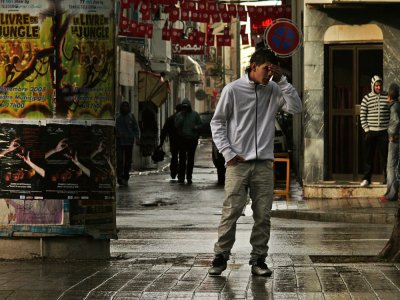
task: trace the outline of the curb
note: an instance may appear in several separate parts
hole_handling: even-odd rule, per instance
[[[274,210],[270,213],[272,217],[280,218],[295,219],[325,222],[357,223],[384,224],[394,224],[395,218],[395,212],[372,213],[352,212],[325,211],[316,211],[294,210]]]

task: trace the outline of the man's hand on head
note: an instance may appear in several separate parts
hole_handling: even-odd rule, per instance
[[[271,72],[272,80],[276,82],[279,82],[281,79],[282,75],[282,71],[279,65],[272,64],[270,65],[269,66],[269,72]]]

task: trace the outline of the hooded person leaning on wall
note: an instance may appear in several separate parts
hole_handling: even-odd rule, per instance
[[[186,98],[181,102],[181,111],[176,114],[175,121],[175,126],[177,129],[178,134],[179,152],[178,177],[178,182],[182,184],[186,178],[187,184],[192,184],[192,178],[194,163],[194,159],[199,137],[199,129],[201,126],[201,121],[200,117],[198,113],[192,109],[190,100]]]
[[[400,102],[399,104],[400,87],[396,83],[392,83],[389,88],[387,99],[390,110],[390,118],[389,125],[387,130],[389,139],[388,149],[387,166],[387,189],[384,195],[378,198],[381,201],[397,201],[398,199],[399,184],[398,180],[399,170],[399,151],[400,119]]]
[[[383,91],[383,82],[381,77],[374,75],[371,80],[371,92],[364,96],[361,102],[361,110],[360,117],[361,125],[364,131],[364,147],[363,151],[364,157],[364,174],[363,179],[360,185],[364,187],[368,186],[370,184],[373,171],[375,153],[378,151],[380,158],[383,174],[383,183],[386,184],[387,176],[386,170],[387,166],[388,146],[388,135],[387,131],[390,117],[390,112],[387,100],[387,93]]]

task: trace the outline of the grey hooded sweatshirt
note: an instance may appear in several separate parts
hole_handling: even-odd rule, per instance
[[[278,83],[271,81],[266,85],[257,84],[250,80],[247,73],[240,78],[228,84],[223,90],[211,122],[211,128],[213,139],[220,153],[222,153],[226,162],[239,155],[246,160],[252,160],[256,159],[260,160],[273,159],[274,155],[275,119],[276,115],[279,109],[291,114],[302,112],[302,104],[297,92],[293,86],[288,81],[284,75]]]

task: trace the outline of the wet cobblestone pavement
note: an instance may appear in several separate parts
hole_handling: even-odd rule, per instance
[[[247,263],[247,257],[233,256],[228,265],[228,269],[220,276],[209,276],[207,272],[209,263],[212,258],[212,254],[173,254],[137,253],[128,257],[111,259],[107,262],[64,262],[48,261],[37,262],[17,261],[0,263],[0,299],[146,299],[150,300],[167,299],[195,299],[199,300],[226,299],[393,299],[400,298],[400,265],[382,262],[370,263],[313,263],[309,256],[272,254],[266,262],[275,270],[270,278],[253,276]]]
[[[252,223],[251,215],[243,215],[238,222],[236,241],[228,268],[219,276],[209,276],[207,271],[213,256],[212,251],[216,236],[224,190],[216,184],[216,174],[207,151],[196,154],[203,164],[196,164],[192,185],[180,185],[170,181],[167,171],[136,175],[131,178],[128,187],[117,188],[117,223],[119,239],[111,241],[111,259],[103,261],[68,261],[44,259],[0,261],[0,299],[22,300],[129,299],[152,300],[168,299],[183,300],[306,299],[347,299],[400,299],[400,264],[379,261],[376,256],[386,243],[391,233],[393,218],[397,203],[380,203],[375,199],[362,199],[304,200],[300,197],[274,201],[269,255],[266,262],[273,272],[270,278],[252,276],[248,260],[251,249],[249,239]]]

